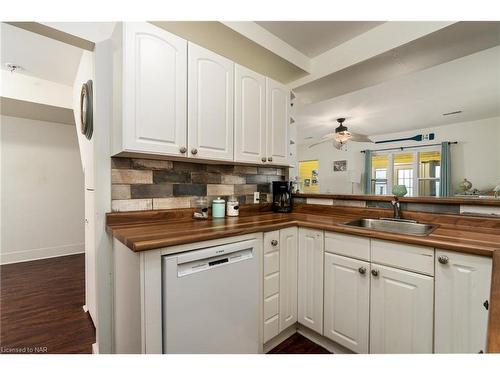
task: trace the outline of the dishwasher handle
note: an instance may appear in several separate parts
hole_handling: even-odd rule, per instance
[[[252,248],[252,249],[256,247],[257,243],[258,242],[254,239],[249,240],[231,243],[218,246],[209,247],[191,251],[176,255],[175,256],[177,259],[177,264],[181,264],[191,262],[197,260],[201,260],[223,255],[234,253],[245,249]]]

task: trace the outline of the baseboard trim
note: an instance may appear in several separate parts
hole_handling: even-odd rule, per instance
[[[92,354],[99,354],[99,347],[97,342],[96,342],[92,344]]]
[[[85,313],[89,312],[88,311],[88,309],[87,305],[83,305],[82,308]]]
[[[78,244],[71,244],[54,247],[32,249],[19,251],[5,252],[0,254],[0,264],[4,265],[9,264],[25,262],[37,260],[84,253],[85,251],[85,243],[80,243]]]
[[[266,342],[263,346],[263,353],[267,353],[273,349],[287,339],[297,332],[297,325],[296,323],[291,326],[282,331],[282,332],[273,338]]]
[[[307,327],[304,326],[299,323],[297,325],[297,333],[298,333],[315,343],[321,346],[332,353],[337,354],[355,354],[355,353],[339,344],[321,335]]]

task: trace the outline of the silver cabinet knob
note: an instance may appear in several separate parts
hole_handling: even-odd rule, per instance
[[[199,151],[195,148],[194,148],[192,149],[191,150],[191,154],[196,155],[198,152]]]
[[[271,162],[273,161],[272,157],[268,157],[268,161]]]
[[[261,158],[262,162],[266,162],[267,158],[266,160],[266,157],[263,157]]]
[[[358,272],[363,275],[366,273],[366,268],[364,267],[360,267],[359,269],[358,267]]]
[[[273,246],[277,246],[278,245],[278,241],[274,239],[274,240],[271,241],[271,245]]]
[[[179,149],[180,153],[184,154],[185,152],[186,154],[187,148],[185,146],[180,147],[180,151]]]
[[[442,255],[444,256],[439,256],[438,258],[438,262],[442,264],[446,264],[450,261],[449,260],[448,256],[446,256]]]
[[[371,273],[374,277],[378,277],[379,273],[379,271],[375,269],[374,268],[371,272]]]

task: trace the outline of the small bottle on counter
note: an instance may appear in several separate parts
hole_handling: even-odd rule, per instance
[[[236,197],[232,196],[231,196],[228,201],[227,204],[227,216],[231,217],[238,216],[239,214],[239,203]]]
[[[212,217],[215,218],[224,218],[225,216],[225,200],[219,197],[218,198],[213,200],[212,203]]]
[[[208,202],[206,197],[202,197],[198,199],[197,199],[195,203],[195,210],[193,213],[193,218],[198,219],[208,219]]]

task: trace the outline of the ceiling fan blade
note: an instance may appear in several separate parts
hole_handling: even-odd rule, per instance
[[[309,144],[309,148],[311,148],[318,145],[326,142],[331,141],[331,139],[326,139],[322,140],[316,143],[314,143],[310,145]]]
[[[350,140],[356,142],[368,142],[373,143],[373,142],[368,136],[361,134],[355,133],[351,133],[351,137]]]
[[[330,133],[325,135],[320,139],[331,139],[335,138],[335,133]]]

